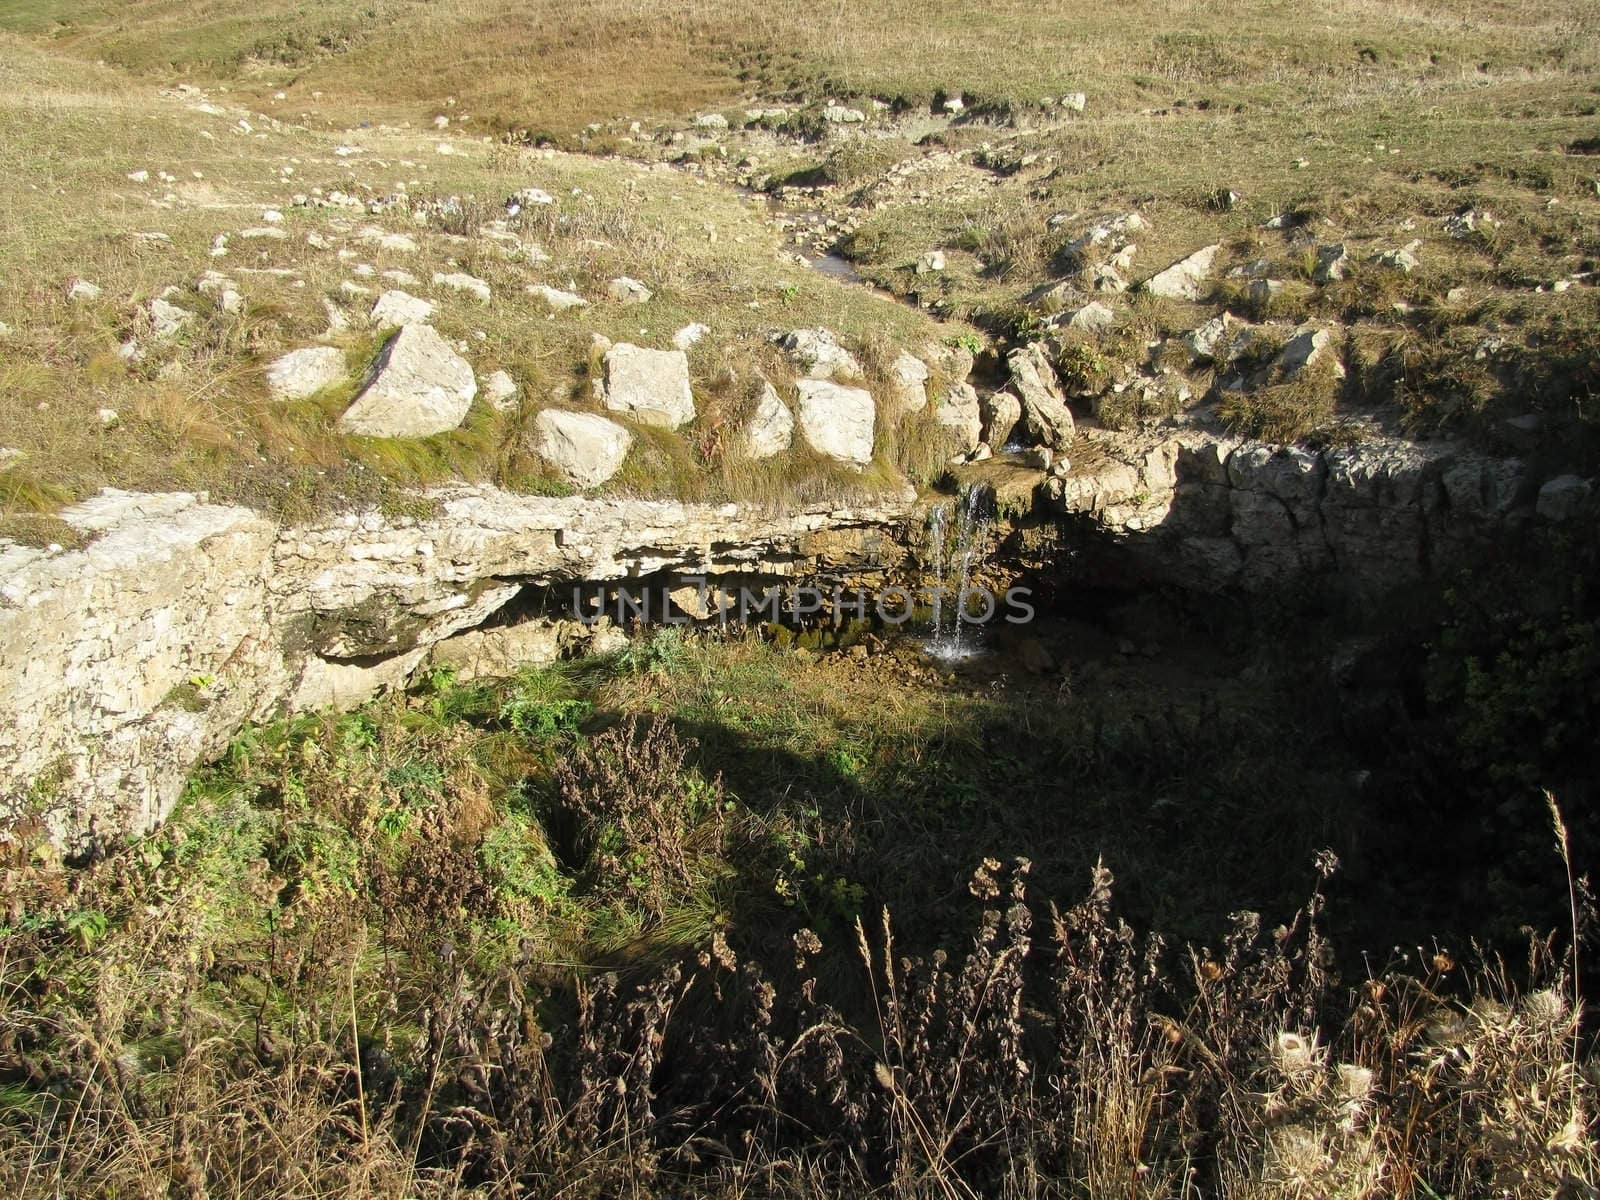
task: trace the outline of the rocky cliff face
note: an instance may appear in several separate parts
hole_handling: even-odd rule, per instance
[[[1568,515],[1548,503],[1553,480],[1541,487],[1521,460],[1490,458],[1452,442],[1416,443],[1387,437],[1323,451],[1266,444],[1181,428],[1137,435],[1088,432],[1075,448],[1071,471],[1045,483],[1045,503],[1057,511],[1089,520],[1097,530],[1114,535],[1119,569],[1202,592],[1268,593],[1309,578],[1325,577],[1352,594],[1371,598],[1439,571],[1527,521],[1561,519]]]
[[[594,647],[605,628],[534,614],[535,600],[577,583],[681,584],[685,576],[704,576],[711,586],[790,578],[857,583],[894,572],[926,535],[909,493],[877,506],[768,515],[733,505],[528,497],[464,487],[434,494],[426,518],[391,518],[372,512],[286,529],[246,509],[209,504],[193,495],[106,493],[63,514],[86,541],[79,549],[33,549],[0,542],[0,798],[0,821],[41,822],[64,845],[149,828],[166,817],[192,767],[220,750],[243,722],[291,711],[357,704],[435,662],[478,673]],[[1380,439],[1324,451],[1268,445],[1181,427],[1130,435],[1084,429],[1052,473],[1011,467],[1030,503],[1089,525],[1095,560],[1125,576],[1206,593],[1262,594],[1312,579],[1370,598],[1429,576],[1532,521],[1570,520],[1582,510],[1591,485],[1570,475],[1540,483],[1519,460],[1489,458],[1457,445]],[[696,616],[692,593],[678,604]]]
[[[283,528],[248,510],[205,503],[194,495],[105,493],[62,514],[87,540],[82,549],[33,549],[0,542],[0,692],[7,714],[0,726],[0,821],[42,821],[58,841],[77,845],[96,835],[144,831],[166,817],[192,767],[221,748],[242,723],[281,711],[360,703],[382,688],[402,685],[436,648],[492,619],[524,590],[580,581],[637,580],[663,573],[769,579],[800,575],[845,578],[882,570],[899,558],[896,528],[910,510],[911,496],[865,509],[813,509],[774,517],[733,506],[521,497],[487,489],[461,489],[432,496],[437,511],[423,520],[354,514],[311,527]]]

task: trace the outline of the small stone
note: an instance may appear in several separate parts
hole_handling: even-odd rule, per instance
[[[639,304],[648,302],[654,294],[642,283],[629,277],[618,277],[611,280],[608,285],[608,295],[613,301],[623,304]]]
[[[1073,92],[1063,95],[1059,100],[1060,106],[1074,112],[1081,113],[1085,111],[1087,99],[1086,94],[1082,92]]]
[[[152,332],[155,340],[166,340],[175,336],[194,320],[194,314],[160,298],[151,301],[148,307],[148,311],[152,324]]]
[[[433,285],[446,287],[470,295],[480,303],[486,304],[490,302],[492,294],[490,286],[486,281],[466,273],[443,273],[435,272],[432,277]]]
[[[519,388],[509,373],[502,369],[492,372],[483,382],[482,392],[487,402],[498,412],[506,412],[515,410]]]
[[[1415,251],[1422,243],[1414,241],[1406,247],[1377,254],[1371,260],[1378,266],[1408,274],[1417,269],[1420,263]]]
[[[109,428],[114,426],[120,423],[120,417],[116,410],[108,408],[101,408],[97,410],[97,417],[102,427]]]
[[[916,266],[915,271],[919,275],[942,272],[946,270],[946,257],[942,250],[930,250],[923,255]]]
[[[1146,280],[1143,287],[1150,294],[1160,297],[1193,301],[1200,298],[1205,280],[1209,275],[1221,248],[1219,244],[1213,244],[1197,251]]]
[[[863,373],[859,361],[841,345],[831,330],[820,328],[794,330],[777,338],[780,345],[807,377],[817,379],[860,378]]]
[[[688,325],[677,331],[672,340],[674,347],[679,350],[686,352],[711,332],[710,326],[696,322]]]
[[[89,302],[97,299],[102,295],[102,290],[98,285],[82,279],[76,279],[69,286],[66,293],[67,299],[74,302]]]
[[[596,487],[610,479],[623,465],[633,441],[633,435],[622,426],[597,414],[546,408],[538,413],[534,421],[532,445],[535,452],[571,484],[581,489]]]
[[[540,284],[528,284],[525,289],[527,293],[541,299],[551,308],[559,312],[572,308],[584,307],[589,302],[575,293]]]
[[[294,351],[279,357],[266,369],[266,380],[269,392],[275,400],[294,401],[306,399],[343,381],[347,376],[344,352],[333,347],[314,347]]]
[[[1540,488],[1536,503],[1537,516],[1554,523],[1562,523],[1576,516],[1591,494],[1592,488],[1590,482],[1572,474],[1565,474],[1549,480]]]
[[[719,131],[724,131],[728,129],[729,123],[726,117],[720,113],[713,112],[698,115],[694,122],[695,127],[702,130]]]
[[[457,428],[466,417],[478,388],[471,368],[431,326],[422,324],[403,325],[388,342],[370,371],[367,384],[339,420],[342,432],[379,437],[425,437]]]
[[[1342,242],[1319,247],[1317,258],[1313,271],[1313,280],[1321,285],[1345,279],[1350,266],[1350,258],[1346,247]]]
[[[675,429],[693,419],[695,412],[686,354],[681,350],[659,351],[621,343],[606,351],[603,358],[603,395],[605,406],[613,411],[626,413],[643,423]]]
[[[864,389],[844,386],[828,380],[804,379],[798,383],[798,417],[801,430],[808,444],[819,453],[838,460],[864,465],[872,460],[875,428],[875,407],[871,394]]]
[[[762,393],[751,419],[744,432],[744,445],[746,453],[750,458],[759,460],[771,457],[790,448],[795,421],[792,413],[770,381],[763,380]]]

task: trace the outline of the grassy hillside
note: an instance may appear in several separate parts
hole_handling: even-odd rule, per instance
[[[268,89],[293,82],[299,91],[415,106],[439,105],[449,95],[478,117],[568,131],[593,120],[680,114],[754,93],[822,92],[924,104],[938,92],[965,93],[991,104],[1026,103],[1076,90],[1092,95],[1097,112],[1125,112],[1199,91],[1217,105],[1294,102],[1594,67],[1596,38],[1593,7],[1575,0],[1543,5],[1492,0],[1390,6],[1362,0],[1249,0],[1223,8],[1184,0],[1143,0],[1115,7],[1075,0],[1051,5],[1002,0],[975,7],[956,0],[872,0],[851,4],[767,4],[754,0],[595,0],[577,4],[499,0],[390,0],[328,5],[287,2],[140,0],[125,4],[0,2],[0,25],[69,50],[157,75],[190,72],[218,80],[237,74]]]

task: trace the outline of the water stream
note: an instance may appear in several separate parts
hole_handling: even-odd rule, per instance
[[[929,521],[930,556],[934,579],[933,630],[924,646],[930,654],[944,662],[966,661],[981,653],[981,628],[968,618],[967,598],[970,590],[973,571],[981,545],[981,528],[986,522],[983,510],[984,488],[970,487],[953,502],[943,502],[931,509]],[[948,554],[953,533],[955,546],[953,556]],[[955,529],[951,529],[952,511],[955,515]],[[947,584],[947,570],[952,576]]]

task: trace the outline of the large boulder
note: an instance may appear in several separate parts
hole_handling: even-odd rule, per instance
[[[1148,280],[1143,285],[1145,292],[1158,297],[1193,301],[1201,298],[1204,283],[1210,274],[1221,246],[1213,243],[1174,263]]]
[[[694,418],[695,408],[689,377],[687,355],[681,350],[659,351],[622,343],[613,346],[605,352],[603,360],[604,375],[602,393],[605,406],[615,412],[625,413],[642,423],[675,429]]]
[[[1076,428],[1057,375],[1042,347],[1034,344],[1012,351],[1008,357],[1011,387],[1021,401],[1021,416],[1025,432],[1033,444],[1059,449],[1071,444]]]
[[[794,330],[776,339],[805,377],[816,379],[859,379],[863,373],[860,362],[840,344],[832,332],[824,328]]]
[[[770,382],[763,381],[762,392],[753,415],[743,434],[745,452],[752,459],[764,459],[787,450],[791,444],[794,426],[793,414]]]
[[[391,338],[371,368],[366,385],[338,422],[342,432],[376,437],[424,437],[456,429],[465,418],[478,389],[473,370],[430,325],[403,325]]]
[[[576,487],[591,488],[606,482],[621,468],[634,439],[625,427],[597,414],[545,408],[534,421],[533,449],[549,465]]]
[[[814,450],[831,458],[862,465],[871,461],[873,454],[875,419],[875,405],[870,392],[825,380],[805,379],[798,383],[798,419],[804,438]]]
[[[306,399],[343,381],[347,377],[344,351],[331,347],[312,347],[291,352],[280,357],[266,368],[266,383],[273,398],[282,401]]]

